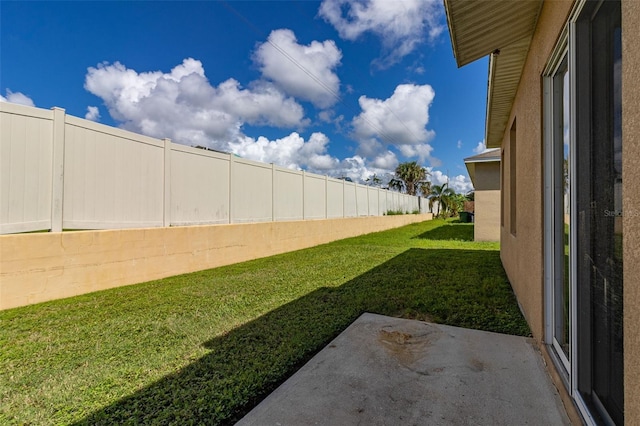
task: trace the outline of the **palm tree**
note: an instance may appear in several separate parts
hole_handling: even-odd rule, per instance
[[[374,175],[370,177],[365,180],[365,182],[370,183],[371,186],[374,186],[379,187],[382,181],[376,174],[372,174]]]
[[[418,184],[418,188],[423,197],[428,197],[431,192],[432,184],[430,181],[423,181]]]
[[[391,190],[396,190],[400,192],[403,191],[404,187],[404,182],[401,180],[396,178],[392,178],[389,182],[387,187]]]
[[[396,179],[403,180],[407,195],[416,195],[420,183],[425,181],[428,174],[427,170],[414,161],[415,162],[408,162],[399,164],[395,171]]]
[[[455,192],[453,189],[449,188],[447,183],[440,185],[432,185],[431,192],[429,198],[429,206],[431,210],[436,201],[438,204],[436,217],[440,216],[440,208],[442,205],[443,214],[447,211],[450,200],[455,194]]]
[[[448,197],[447,205],[450,213],[452,217],[454,216],[458,216],[460,212],[464,209],[464,203],[466,200],[466,196],[463,194],[454,193],[454,195]]]

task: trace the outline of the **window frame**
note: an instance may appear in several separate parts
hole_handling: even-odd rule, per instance
[[[553,360],[568,390],[572,388],[571,380],[572,374],[572,360],[576,358],[573,353],[575,333],[571,326],[575,323],[574,313],[575,276],[571,272],[575,266],[573,261],[574,255],[574,233],[575,221],[571,220],[569,226],[569,278],[570,282],[569,301],[569,333],[570,351],[568,356],[563,352],[555,336],[556,323],[555,318],[556,310],[556,287],[557,271],[556,264],[557,258],[556,254],[558,249],[555,240],[555,229],[557,217],[557,202],[555,190],[557,175],[555,168],[555,154],[558,141],[557,126],[558,114],[563,109],[556,96],[557,86],[556,80],[566,66],[569,71],[569,110],[574,111],[573,98],[571,64],[569,45],[569,26],[565,26],[547,65],[543,71],[544,145],[544,249],[545,332],[544,341],[550,348]],[[570,114],[570,134],[569,153],[574,152],[573,126],[575,122],[573,114]],[[574,179],[569,179],[570,212],[574,211]],[[569,155],[569,170],[575,170],[575,156]]]

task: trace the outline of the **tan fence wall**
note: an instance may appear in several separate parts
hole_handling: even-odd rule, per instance
[[[225,265],[309,247],[348,237],[384,230],[431,219],[431,214],[332,219],[326,220],[213,225],[179,227],[66,232],[5,235],[0,236],[0,310],[88,293],[95,291],[127,285]]]
[[[193,148],[145,136],[66,115],[63,109],[46,110],[2,102],[0,106],[0,234],[46,230],[59,231],[63,229],[111,229],[209,224],[284,221],[383,215],[389,209],[411,212],[418,209],[420,199],[416,197],[244,159],[228,154]]]

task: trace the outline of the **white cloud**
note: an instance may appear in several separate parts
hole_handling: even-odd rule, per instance
[[[303,169],[313,172],[324,174],[339,166],[339,160],[327,154],[327,147],[329,140],[325,134],[317,132],[312,134],[307,142],[296,131],[280,139],[272,140],[262,137],[256,139],[245,136],[237,139],[229,144],[231,151],[239,156],[253,160],[268,163],[272,163],[292,169]]]
[[[361,96],[359,102],[363,112],[355,117],[352,122],[354,131],[353,135],[359,142],[359,153],[370,158],[382,153],[387,150],[385,144],[395,145],[405,157],[418,157],[421,162],[431,159],[432,148],[428,143],[435,135],[435,131],[426,129],[429,119],[429,109],[435,95],[433,89],[428,85],[403,84],[396,87],[392,96],[385,100],[375,99]]]
[[[18,104],[28,106],[34,107],[35,105],[32,99],[26,95],[20,92],[13,92],[9,89],[6,89],[6,97],[0,95],[0,102],[5,102]]]
[[[189,57],[166,74],[160,71],[140,72],[126,68],[122,63],[104,64],[89,68],[85,80],[85,89],[102,99],[114,119],[121,122],[125,128],[158,138],[167,138],[189,145],[199,145],[225,150],[227,142],[241,136],[241,127],[244,123],[282,127],[303,127],[308,121],[303,119],[304,111],[294,99],[287,97],[271,83],[257,81],[244,88],[235,79],[228,79],[216,87],[211,85],[207,79],[201,62]]]
[[[456,176],[451,177],[445,174],[439,170],[434,170],[431,168],[427,168],[430,173],[430,179],[433,185],[442,185],[448,183],[448,186],[453,189],[457,193],[461,194],[465,194],[474,189],[470,179],[466,176],[461,174]]]
[[[397,86],[392,96],[385,100],[370,98],[362,95],[358,101],[363,112],[353,119],[353,124],[356,137],[369,137],[374,136],[386,142],[394,144],[419,144],[428,142],[435,136],[435,132],[425,128],[429,120],[429,108],[435,96],[433,89],[428,85],[404,84]]]
[[[412,158],[413,157],[417,157],[420,163],[424,163],[429,161],[432,166],[436,166],[440,165],[440,160],[430,156],[433,149],[429,144],[425,144],[413,145],[405,144],[403,145],[399,145],[398,147],[401,153],[406,157]]]
[[[306,141],[297,131],[273,140],[265,137],[251,138],[241,131],[245,123],[289,128],[305,126],[310,121],[303,117],[302,107],[291,98],[286,96],[274,83],[261,80],[251,83],[244,89],[237,80],[229,79],[216,86],[210,84],[199,61],[192,59],[186,59],[168,73],[159,71],[141,72],[127,68],[121,63],[104,64],[88,69],[84,87],[103,100],[111,116],[125,128],[154,137],[165,138],[188,145],[199,145],[233,153],[249,159],[336,177],[349,176],[355,181],[363,181],[374,174],[386,177],[399,163],[393,152],[384,149],[384,144],[372,136],[371,161],[359,155],[341,160],[328,154],[329,139],[324,133],[312,133]],[[334,123],[339,128],[345,117],[325,109],[318,114],[318,120]],[[428,121],[426,108],[430,100],[418,102],[424,108],[418,124]],[[94,117],[100,111],[95,107],[89,107],[87,117]],[[412,118],[410,111],[398,110],[408,120]],[[428,138],[430,133],[416,129],[421,138]],[[393,125],[381,120],[381,124],[394,131]],[[412,119],[410,124],[415,127]]]
[[[386,151],[385,145],[383,144],[375,138],[368,138],[364,139],[360,139],[358,149],[357,151],[358,155],[368,158],[372,158],[377,156]]]
[[[435,0],[404,0],[400,1],[382,0],[323,0],[319,10],[319,15],[336,28],[342,38],[354,41],[367,32],[373,33],[380,38],[383,46],[382,55],[379,65],[384,68],[392,65],[411,52],[426,38],[432,40],[438,37],[444,30],[443,9],[439,1]]]
[[[464,143],[460,140],[458,140],[457,143],[457,148],[460,149],[462,148],[463,144]]]
[[[338,168],[333,176],[338,177],[344,176],[349,177],[355,182],[362,182],[375,173],[370,170],[366,163],[366,159],[356,154],[355,156],[343,159],[340,163]]]
[[[337,132],[339,133],[343,133],[344,120],[345,118],[343,114],[336,116],[334,110],[323,110],[318,113],[318,117],[319,121],[332,124],[334,125]]]
[[[479,142],[478,142],[477,146],[473,149],[473,152],[477,154],[483,153],[483,152],[487,151],[487,148],[484,140]]]
[[[319,108],[327,108],[337,103],[340,87],[340,81],[334,69],[340,65],[342,54],[333,40],[327,40],[323,42],[313,41],[308,45],[298,44],[295,34],[291,30],[285,29],[281,29],[270,32],[268,41],[258,46],[253,58],[259,66],[264,77],[272,81],[282,90],[289,95],[309,101]]]
[[[471,182],[467,176],[461,175],[456,175],[458,176],[451,177],[449,182],[449,186],[454,189],[457,193],[461,194],[465,194],[473,190],[473,186]]]
[[[328,154],[329,139],[324,133],[312,133],[307,140],[299,133],[288,131],[282,138],[250,137],[243,133],[243,124],[263,125],[300,130],[309,123],[300,104],[283,92],[276,83],[263,80],[253,81],[243,88],[237,80],[229,79],[213,86],[207,79],[202,63],[194,59],[186,59],[170,71],[135,71],[118,62],[111,64],[105,63],[88,69],[85,80],[85,88],[102,99],[110,115],[125,128],[157,138],[169,138],[173,141],[189,145],[199,145],[234,153],[249,159],[336,177],[349,176],[355,181],[362,182],[376,173],[386,183],[399,162],[397,156],[400,152],[432,162],[430,141],[435,132],[425,129],[429,119],[429,108],[434,96],[431,86],[400,85],[388,100],[361,98],[362,113],[351,123],[360,144],[359,154],[341,160]],[[339,129],[344,125],[345,117],[329,109],[318,112],[318,121],[332,123]],[[96,106],[87,107],[86,119],[99,119],[100,111]]]
[[[87,108],[87,112],[85,115],[85,119],[93,121],[98,121],[101,116],[98,107],[94,106],[88,106]]]
[[[373,167],[387,171],[391,171],[395,170],[399,163],[398,159],[394,153],[390,151],[386,151],[388,152],[378,155],[371,163]]]

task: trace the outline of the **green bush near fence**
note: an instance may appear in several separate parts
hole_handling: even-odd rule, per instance
[[[421,212],[417,209],[410,212],[402,210],[388,210],[383,214],[388,216],[395,215],[416,214],[418,214]]]
[[[472,242],[473,224],[457,224],[437,220],[336,242],[283,255],[37,305],[0,312],[0,424],[56,425],[61,424],[233,424],[365,311],[518,335],[530,334],[500,263],[497,243]]]

